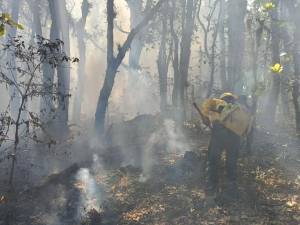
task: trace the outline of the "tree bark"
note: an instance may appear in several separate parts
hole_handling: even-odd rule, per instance
[[[206,26],[202,21],[201,21],[199,16],[199,22],[204,32],[204,44],[205,54],[208,60],[210,68],[209,79],[208,88],[206,96],[207,98],[211,96],[213,89],[215,79],[216,61],[216,56],[217,40],[220,29],[220,27],[222,11],[223,10],[220,4],[219,11],[217,18],[217,23],[213,25],[213,29],[211,26],[213,22],[215,12],[219,1],[216,0],[213,4],[209,13],[206,18],[207,22]],[[212,30],[212,34],[210,34],[211,32],[210,31]],[[213,40],[210,40],[210,36],[211,38]]]
[[[280,77],[277,73],[273,73],[272,76],[272,84],[268,99],[266,106],[265,119],[266,125],[273,127],[275,122],[275,117],[277,109],[278,101],[280,90]],[[271,30],[272,38],[271,45],[272,65],[277,64],[275,63],[280,63],[280,29],[278,25],[278,5],[279,1],[275,1],[276,9],[273,10],[271,14],[272,19],[271,26]]]
[[[21,97],[15,87],[10,87],[9,90],[11,98],[10,109],[12,117],[16,120],[18,115],[18,109],[21,102]],[[20,4],[20,0],[13,0],[11,6],[11,15],[13,20],[18,23],[19,17]],[[10,67],[13,68],[10,75],[14,78],[12,79],[17,79],[16,75],[17,77],[16,71],[14,68],[16,68],[16,60],[14,55],[13,54],[9,54],[8,57],[11,59],[9,60],[11,64]],[[17,28],[13,27],[10,27],[8,34],[9,34],[9,37],[16,37],[17,33]]]
[[[140,23],[134,28],[130,32],[126,40],[122,46],[118,48],[118,53],[116,57],[114,57],[113,52],[113,47],[114,41],[113,34],[115,13],[113,7],[114,9],[114,0],[107,0],[107,20],[108,24],[107,31],[107,66],[104,83],[103,84],[98,101],[95,116],[95,129],[98,134],[101,135],[105,132],[105,120],[108,103],[108,101],[112,91],[117,71],[125,56],[130,47],[132,42],[137,34],[143,29],[156,14],[162,3],[163,3],[167,0],[162,0],[157,3],[146,15]]]
[[[129,54],[129,66],[131,69],[135,69],[135,70],[139,68],[139,63],[142,50],[144,46],[144,44],[142,38],[142,32],[140,32],[132,42]],[[127,3],[129,7],[130,13],[130,29],[131,29],[135,28],[138,23],[142,20],[143,5],[143,1],[139,0],[126,0]]]
[[[220,48],[220,74],[222,90],[225,91],[228,89],[228,83],[226,67],[226,48],[225,29],[225,23],[226,25],[225,18],[225,0],[221,0],[220,3],[220,10],[221,14],[219,30],[220,36],[219,34]]]
[[[243,60],[245,49],[245,28],[244,21],[246,13],[247,5],[247,1],[241,0],[228,0],[228,60],[228,69],[227,73],[228,75],[228,91],[234,92],[238,94],[242,91],[243,67]]]
[[[163,15],[162,21],[161,40],[158,57],[157,64],[159,76],[160,96],[160,107],[161,113],[164,115],[166,113],[167,103],[167,85],[168,69],[169,63],[168,65],[167,50],[166,46],[167,42],[167,21],[166,16]]]
[[[63,132],[67,132],[68,130],[69,109],[70,89],[70,63],[68,62],[63,62],[57,67],[58,83],[58,90],[60,94],[59,98],[58,107],[58,111],[59,127],[63,129],[62,130]],[[66,2],[65,0],[59,0],[59,7],[61,8],[62,12],[60,16],[60,26],[61,38],[64,43],[62,51],[66,53],[66,55],[70,56],[70,43],[69,24],[69,20],[67,15]]]
[[[175,21],[175,17],[176,5],[174,1],[172,4],[172,12],[170,18],[170,27],[171,33],[173,40],[174,45],[173,58],[172,62],[174,74],[174,84],[172,94],[172,102],[175,109],[178,107],[178,102],[179,96],[178,98],[179,85],[180,81],[179,80],[180,76],[179,67],[179,39],[174,27]]]
[[[62,133],[66,133],[68,130],[68,123],[69,101],[70,75],[70,64],[67,62],[63,62],[57,66],[58,94],[59,92],[58,102],[58,106],[56,118],[57,124],[57,129]],[[70,56],[69,26],[69,21],[68,23],[66,4],[65,0],[48,0],[51,16],[52,21],[51,40],[59,39],[63,41],[65,46],[60,50]]]
[[[45,124],[49,123],[51,119],[51,114],[54,108],[52,98],[53,86],[54,74],[54,70],[51,65],[45,62],[42,66],[43,82],[43,87],[44,89],[47,94],[46,95],[41,97],[40,102],[40,115],[41,121]],[[33,32],[35,36],[43,36],[42,26],[41,21],[41,12],[40,1],[36,0],[28,0],[29,5],[33,15]],[[56,32],[56,27],[55,29],[56,24],[52,22],[50,30],[50,38],[51,40],[55,40],[58,36],[59,35],[54,33]]]
[[[283,74],[284,75],[280,77],[281,81],[280,80],[281,86],[280,90],[281,104],[281,110],[286,119],[290,114],[289,97],[290,81],[290,77],[289,75],[293,73],[292,63],[289,61],[287,62],[282,62],[283,67],[284,69]],[[280,33],[283,44],[284,51],[289,55],[293,55],[293,49],[291,49],[292,38],[290,37],[288,29],[284,27],[282,27]]]
[[[179,97],[180,117],[180,121],[184,121],[186,116],[185,108],[185,94],[187,89],[188,83],[188,74],[190,62],[191,48],[192,38],[194,27],[195,15],[194,0],[187,0],[186,3],[186,7],[182,10],[184,10],[184,18],[185,22],[184,22],[182,38],[180,46],[181,50],[180,51],[180,60],[179,69],[181,77],[180,82]]]
[[[78,21],[76,29],[77,33],[77,40],[79,51],[79,58],[80,60],[78,64],[77,77],[78,75],[77,85],[76,96],[75,94],[74,108],[73,112],[74,114],[73,119],[75,122],[80,121],[81,109],[82,102],[84,90],[85,76],[86,56],[86,52],[85,31],[86,21],[89,11],[89,4],[87,0],[82,1],[81,14],[81,19]]]
[[[285,5],[286,4],[290,14],[291,21],[292,21],[294,25],[293,44],[293,51],[292,56],[293,54],[294,72],[294,79],[292,87],[292,94],[295,113],[295,118],[296,130],[299,134],[300,132],[300,105],[299,101],[300,91],[300,83],[299,85],[300,79],[300,13],[299,15],[300,6],[296,4],[296,1],[290,1],[286,2],[284,1]]]
[[[185,108],[186,108],[185,104],[185,100],[186,92],[188,84],[188,74],[190,62],[191,49],[192,39],[195,22],[195,18],[197,10],[197,6],[198,0],[185,0],[182,4],[182,31],[180,45],[180,51],[178,53],[175,45],[175,54],[173,62],[173,67],[175,66],[178,68],[174,68],[174,79],[173,98],[173,102],[175,102],[175,105],[177,117],[177,122],[182,123],[185,119],[186,115]],[[177,38],[175,34],[175,31],[173,31],[173,36],[176,46]]]
[[[300,21],[298,17],[298,20],[294,22],[296,22],[296,27],[294,35],[294,50],[293,54],[294,62],[294,66],[295,80],[293,86],[293,100],[295,109],[295,113],[296,127],[298,133],[300,133],[300,109],[299,98],[300,94],[299,90],[300,74],[300,26],[299,21]]]

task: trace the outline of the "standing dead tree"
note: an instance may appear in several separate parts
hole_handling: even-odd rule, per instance
[[[75,26],[79,51],[79,55],[80,61],[78,65],[78,69],[77,73],[78,75],[77,88],[74,103],[74,108],[73,112],[74,112],[73,120],[75,121],[79,121],[80,119],[81,109],[81,105],[83,97],[84,89],[85,74],[86,58],[86,43],[85,39],[86,35],[85,26],[86,26],[86,22],[91,6],[91,4],[87,1],[89,0],[85,0],[82,2],[81,11],[81,16],[80,20],[76,23],[76,28]]]
[[[161,37],[159,50],[157,62],[157,65],[159,77],[160,102],[160,109],[162,114],[165,114],[167,110],[167,104],[168,84],[168,75],[169,65],[171,60],[172,50],[172,43],[170,40],[170,45],[169,50],[167,46],[168,42],[168,21],[170,10],[169,5],[168,7],[167,3],[163,9],[163,11],[161,23]]]
[[[172,6],[171,22],[170,23],[172,36],[174,44],[173,59],[174,80],[174,84],[172,96],[173,105],[176,110],[177,117],[177,121],[181,123],[185,120],[186,113],[185,112],[185,102],[186,92],[188,84],[188,75],[190,63],[192,40],[195,24],[195,20],[197,12],[198,6],[202,1],[196,0],[186,0],[179,3],[181,7],[182,16],[181,25],[181,37],[178,36],[175,25],[175,15],[177,6],[175,1],[173,1]]]
[[[241,0],[228,0],[227,4],[228,20],[228,57],[227,74],[228,80],[226,90],[229,91],[237,92],[237,93],[241,92],[242,87],[243,69],[244,62],[243,60],[245,52],[245,26],[244,21],[246,13],[247,7],[247,1]]]
[[[116,14],[114,8],[114,0],[107,0],[107,54],[107,65],[105,77],[98,101],[95,116],[95,128],[98,134],[103,134],[105,126],[105,120],[109,97],[110,97],[114,83],[115,78],[118,71],[117,71],[123,60],[127,52],[130,48],[131,44],[135,37],[154,17],[163,3],[167,0],[161,0],[152,8],[148,12],[138,25],[130,31],[128,35],[126,40],[123,45],[118,47],[118,52],[116,58],[114,55],[114,21]]]
[[[219,10],[216,21],[215,23],[215,12],[218,6],[218,4],[220,5],[220,1],[216,0],[210,8],[211,8],[208,14],[205,18],[206,20],[204,24],[201,20],[200,15],[199,13],[198,16],[198,21],[204,33],[204,52],[209,64],[210,68],[210,73],[208,87],[206,97],[210,97],[211,96],[215,78],[216,62],[217,40],[220,29],[219,27],[221,22],[221,17],[222,9],[219,5]]]

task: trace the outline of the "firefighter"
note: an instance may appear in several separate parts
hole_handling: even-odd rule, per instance
[[[221,161],[221,156],[224,149],[226,152],[226,173],[228,180],[227,190],[229,191],[228,193],[233,196],[237,193],[237,165],[238,153],[240,146],[240,136],[228,129],[220,122],[218,118],[225,107],[229,104],[236,104],[237,97],[231,93],[223,93],[219,99],[214,99],[210,100],[211,105],[207,108],[208,101],[204,102],[203,107],[204,108],[203,113],[208,114],[212,133],[208,149],[208,165],[209,187],[209,193],[218,193],[219,175],[219,169]],[[209,113],[205,112],[208,108],[210,111]]]

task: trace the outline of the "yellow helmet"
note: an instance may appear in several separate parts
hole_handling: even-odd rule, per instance
[[[220,96],[220,99],[222,99],[230,97],[236,100],[239,98],[235,95],[229,92],[226,92],[224,93]]]

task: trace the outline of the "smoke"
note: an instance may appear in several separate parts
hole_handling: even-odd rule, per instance
[[[151,114],[153,115],[159,112],[159,99],[157,83],[155,82],[153,77],[148,73],[144,71],[131,69],[117,82],[112,98],[112,105],[110,109],[110,115],[116,113],[120,115],[125,115],[125,119],[131,119],[139,115],[146,114]]]
[[[173,120],[165,120],[164,123],[165,130],[167,133],[167,140],[169,152],[170,153],[182,154],[189,149],[189,147],[185,136],[180,128],[178,128]]]
[[[151,176],[152,169],[156,166],[154,165],[161,163],[159,158],[162,154],[177,155],[183,155],[190,148],[186,139],[181,129],[177,128],[175,122],[169,119],[165,119],[162,126],[150,136],[143,150],[142,165],[142,173],[140,177],[140,182],[144,182],[148,180]]]
[[[94,209],[98,211],[99,213],[101,206],[102,198],[101,191],[98,186],[95,180],[94,176],[93,176],[88,168],[81,168],[78,172],[76,176],[76,178],[77,186],[80,191],[80,198],[78,206],[78,214],[79,218],[81,218],[85,216],[86,212],[90,212],[89,211]]]
[[[155,156],[155,144],[156,144],[160,141],[161,135],[162,134],[161,131],[157,131],[151,135],[143,150],[142,165],[142,173],[140,176],[140,182],[144,182],[148,180],[150,178],[152,169],[155,164],[155,163],[157,160]]]

